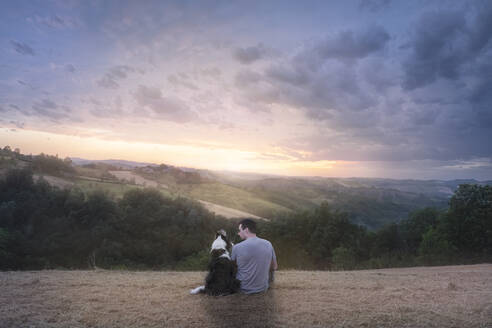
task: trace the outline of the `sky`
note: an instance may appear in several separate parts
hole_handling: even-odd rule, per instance
[[[299,1],[20,1],[0,1],[0,147],[7,145],[24,153],[44,153],[91,159],[119,159],[200,168],[297,176],[370,177],[405,179],[463,179],[492,180],[492,1],[393,1],[389,0]]]

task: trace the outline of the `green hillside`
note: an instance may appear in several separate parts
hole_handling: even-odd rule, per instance
[[[4,149],[0,149],[0,173],[14,167],[31,167],[36,176],[45,176],[48,182],[63,187],[73,185],[87,192],[99,189],[105,190],[118,198],[130,189],[148,187],[151,182],[163,194],[174,198],[179,196],[204,201],[271,219],[296,211],[312,210],[325,201],[334,209],[348,213],[351,221],[373,230],[377,229],[389,223],[398,222],[407,217],[410,212],[426,207],[445,208],[451,195],[460,183],[479,183],[475,181],[402,180],[386,179],[354,178],[290,177],[208,171],[180,168],[165,164],[144,166],[137,163],[132,167],[126,162],[119,165],[118,160],[90,162],[84,159],[79,165],[68,158],[63,159],[48,155],[29,156],[21,154],[19,150]],[[132,178],[123,179],[122,175]]]

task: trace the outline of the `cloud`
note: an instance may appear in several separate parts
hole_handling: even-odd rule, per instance
[[[104,100],[99,100],[92,98],[82,101],[92,107],[92,109],[90,109],[90,113],[94,116],[100,118],[113,118],[124,119],[127,114],[124,110],[123,101],[121,97],[118,95],[113,98],[109,98],[105,97]]]
[[[481,63],[480,58],[484,56],[490,57],[491,50],[492,26],[490,18],[492,14],[492,2],[477,2],[475,7],[468,11],[445,11],[424,13],[420,18],[414,32],[414,36],[409,45],[411,52],[403,63],[405,77],[402,85],[407,90],[413,90],[433,83],[439,79],[458,80],[463,80],[464,76],[474,73],[481,74],[475,67]]]
[[[67,72],[74,73],[76,69],[75,69],[74,65],[70,64],[66,64],[65,67],[64,67]]]
[[[365,58],[371,54],[382,50],[390,39],[388,32],[382,27],[382,26],[373,25],[357,31],[349,30],[340,31],[336,34],[328,36],[325,40],[314,45],[313,49],[307,49],[307,58],[313,55],[318,56],[321,60],[332,59],[337,59],[343,61]]]
[[[195,91],[199,89],[191,80],[189,76],[185,73],[181,73],[179,74],[172,74],[168,76],[168,80],[172,85],[176,87],[183,86],[187,88]]]
[[[217,79],[222,75],[222,71],[218,68],[216,67],[211,67],[209,68],[204,68],[200,70],[200,72],[203,76],[212,78]]]
[[[48,118],[57,121],[63,119],[70,119],[69,113],[71,111],[69,107],[63,105],[59,105],[51,100],[49,99],[42,99],[44,100],[34,102],[32,106],[33,111],[28,114],[30,116],[39,116]]]
[[[197,119],[197,115],[183,102],[179,99],[175,97],[164,97],[160,89],[157,88],[140,85],[134,95],[135,98],[138,104],[149,109],[153,112],[155,118],[170,121],[177,123],[185,123]]]
[[[57,14],[43,17],[38,15],[34,15],[33,17],[28,17],[26,20],[31,23],[37,24],[39,26],[43,26],[48,27],[54,29],[64,29],[77,27],[81,24],[74,19],[69,17],[63,17]]]
[[[389,7],[391,0],[359,0],[359,9],[363,10],[367,10],[371,12],[376,12],[384,9],[388,7]]]
[[[389,35],[381,26],[372,26],[355,31],[349,30],[341,31],[319,41],[308,43],[290,57],[272,63],[262,72],[243,70],[237,73],[235,79],[236,86],[241,89],[244,97],[247,101],[267,104],[286,104],[305,111],[308,117],[318,120],[326,120],[334,118],[333,112],[358,111],[364,110],[377,104],[377,99],[363,87],[367,80],[359,76],[357,63],[371,57],[384,49],[389,39]],[[255,103],[245,107],[255,108]],[[348,121],[354,121],[351,117]]]
[[[18,106],[14,104],[9,104],[8,108],[4,108],[4,111],[8,111],[13,110],[15,112],[19,112],[27,116],[31,115],[30,114],[29,112]]]
[[[269,77],[275,80],[296,86],[300,86],[305,85],[310,82],[310,72],[303,67],[299,65],[276,65],[274,64],[267,69],[265,73]]]
[[[489,1],[482,2],[478,2],[475,11],[475,16],[471,27],[470,28],[471,32],[469,35],[469,47],[471,52],[482,51],[488,44],[490,47],[490,41],[492,38],[492,21],[490,18],[492,14],[492,3]]]
[[[266,50],[262,44],[257,44],[259,45],[242,48],[237,48],[233,53],[233,57],[237,60],[242,64],[250,64],[264,57],[266,53]]]
[[[36,90],[37,88],[33,86],[33,85],[22,80],[17,80],[17,83],[23,86],[25,86],[31,89],[32,90]]]
[[[104,88],[109,89],[116,89],[120,86],[118,82],[124,79],[126,79],[129,73],[132,73],[138,71],[134,68],[129,66],[123,65],[118,65],[120,66],[115,66],[109,69],[101,79],[97,81],[97,85]]]
[[[429,84],[435,81],[439,78],[458,79],[460,67],[467,58],[465,36],[465,25],[466,23],[463,12],[458,12],[449,11],[445,12],[430,12],[422,15],[418,22],[414,37],[411,43],[411,54],[404,62],[404,66],[405,78],[402,86],[407,90],[412,90]]]
[[[357,68],[354,64],[349,65],[343,64],[335,59],[324,59],[320,57],[316,47],[310,47],[301,51],[302,55],[295,55],[290,59],[274,63],[265,68],[263,72],[243,71],[238,72],[235,78],[235,83],[245,98],[254,103],[273,104],[285,104],[296,108],[305,112],[308,117],[318,120],[327,120],[333,118],[333,112],[361,111],[375,105],[378,100],[362,86],[366,83],[359,75]]]
[[[235,79],[235,85],[240,88],[245,86],[246,85],[256,84],[262,80],[262,75],[257,72],[256,72],[249,70],[241,70],[236,74]]]
[[[24,128],[25,124],[24,122],[15,121],[11,121],[9,122],[17,127],[17,128],[22,129]]]
[[[35,55],[35,51],[28,45],[24,43],[19,42],[12,40],[10,40],[11,45],[13,46],[15,51],[23,55],[28,55],[33,56]]]
[[[293,53],[273,60],[261,70],[240,70],[235,76],[235,85],[242,96],[237,98],[237,103],[243,107],[252,108],[256,106],[287,105],[304,113],[313,126],[311,130],[300,131],[296,137],[280,142],[278,146],[311,160],[397,161],[420,160],[465,160],[475,157],[492,158],[492,151],[486,140],[492,140],[492,63],[492,25],[485,17],[492,15],[491,4],[466,11],[429,12],[421,16],[416,27],[411,26],[412,35],[407,48],[397,48],[394,43],[402,41],[402,35],[391,38],[384,28],[375,26],[366,29],[339,31],[319,41],[310,41]]]

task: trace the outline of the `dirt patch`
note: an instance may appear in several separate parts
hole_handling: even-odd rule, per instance
[[[229,327],[468,327],[492,327],[492,264],[483,265],[394,269],[343,272],[301,271],[277,271],[275,283],[267,293],[252,296],[238,294],[229,296],[213,297],[202,295],[189,295],[188,290],[202,284],[205,272],[133,272],[111,271],[64,271],[0,272],[0,327]]]

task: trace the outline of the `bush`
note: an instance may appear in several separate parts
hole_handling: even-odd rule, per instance
[[[203,250],[191,255],[178,262],[175,269],[181,271],[203,271],[207,270],[208,263],[210,259],[210,255],[208,250]]]
[[[418,262],[425,265],[437,265],[448,264],[452,262],[452,260],[456,253],[456,249],[437,229],[431,228],[423,235],[422,242],[419,249],[419,253]]]
[[[351,270],[356,268],[357,262],[356,254],[353,250],[343,247],[339,247],[334,249],[332,253],[332,268],[336,270]]]

